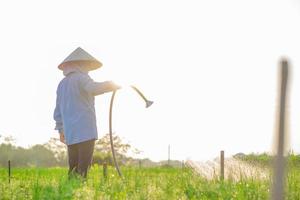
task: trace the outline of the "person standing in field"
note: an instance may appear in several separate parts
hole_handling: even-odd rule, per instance
[[[98,137],[95,112],[94,101],[95,96],[101,94],[119,89],[119,86],[110,81],[98,82],[93,81],[88,74],[89,71],[99,69],[103,64],[79,47],[68,56],[58,67],[63,73],[65,77],[61,80],[58,86],[57,91],[56,106],[54,112],[54,119],[56,123],[55,130],[58,130],[60,137],[60,141],[67,145],[69,166],[69,176],[73,174],[78,174],[85,178],[86,178],[88,169],[91,164],[95,141]]]

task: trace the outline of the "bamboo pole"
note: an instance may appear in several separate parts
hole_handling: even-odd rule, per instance
[[[286,136],[285,132],[286,102],[287,97],[288,77],[288,70],[289,72],[288,62],[286,59],[282,59],[280,63],[281,76],[280,91],[279,108],[279,112],[278,131],[276,135],[277,143],[277,147],[276,145],[277,150],[275,158],[274,167],[273,184],[271,198],[273,200],[282,200],[284,199],[285,177],[285,171],[286,159],[284,155],[285,151]]]

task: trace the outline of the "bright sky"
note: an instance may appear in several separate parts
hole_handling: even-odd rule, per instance
[[[1,69],[0,88],[1,92],[0,117],[0,135],[13,135],[17,140],[17,144],[25,146],[46,142],[50,137],[59,137],[54,130],[53,111],[55,103],[57,83],[64,77],[56,66],[79,45],[104,63],[103,68],[90,74],[95,81],[113,80],[117,82],[134,84],[143,91],[148,98],[156,102],[151,108],[145,109],[144,104],[134,92],[125,88],[117,94],[114,110],[114,131],[134,146],[143,151],[142,157],[148,157],[154,160],[167,159],[167,148],[171,144],[171,158],[182,160],[188,158],[199,160],[218,156],[220,150],[224,150],[227,155],[240,152],[263,152],[271,150],[275,124],[278,61],[281,56],[288,56],[292,64],[292,73],[290,100],[290,126],[291,146],[296,152],[300,152],[300,68],[300,25],[300,2],[296,0],[254,0],[250,1],[232,0],[213,0],[207,1],[177,0],[163,1],[159,0],[145,1],[69,1],[53,0],[45,2],[36,0],[18,1],[11,0],[0,2],[0,24],[1,28],[0,41]],[[108,111],[110,94],[96,97],[99,137],[108,132]]]

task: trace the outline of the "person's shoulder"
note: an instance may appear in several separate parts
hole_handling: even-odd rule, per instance
[[[65,77],[63,77],[60,81],[58,85],[58,87],[64,83],[68,78],[66,75]]]
[[[77,72],[75,76],[77,77],[75,78],[82,82],[90,81],[91,79],[91,77],[86,73],[78,72],[78,74]]]
[[[67,85],[72,84],[85,84],[85,83],[90,81],[91,79],[91,78],[88,74],[79,72],[74,72],[69,74],[61,80],[58,86],[58,91],[59,89],[60,88],[64,86],[62,85],[69,84]]]
[[[72,82],[76,81],[75,82],[79,81],[83,79],[85,79],[89,77],[88,75],[80,72],[73,72],[69,74],[60,82],[68,81],[67,80]]]
[[[57,91],[60,90],[60,89],[64,83],[66,78],[65,76],[63,79],[61,79],[57,87]]]

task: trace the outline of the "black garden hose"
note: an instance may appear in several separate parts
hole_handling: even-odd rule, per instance
[[[122,177],[123,177],[120,169],[118,164],[116,160],[116,157],[114,148],[112,132],[112,116],[113,104],[115,96],[117,90],[114,90],[112,94],[110,103],[109,118],[109,128],[110,140],[111,148],[114,164],[119,176]],[[135,86],[131,86],[139,95],[145,102],[146,104],[146,108],[147,108],[153,104],[153,102],[148,100],[139,89],[138,90]]]

